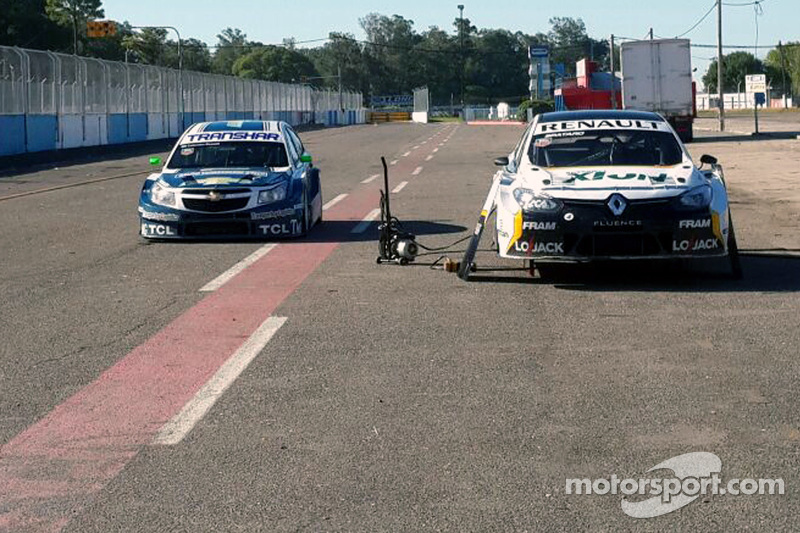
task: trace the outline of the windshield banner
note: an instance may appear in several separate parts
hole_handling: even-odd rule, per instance
[[[256,131],[229,131],[225,132],[205,133],[192,134],[186,135],[182,140],[182,144],[186,144],[204,142],[229,141],[258,141],[283,142],[283,138],[279,133]]]
[[[585,120],[580,120],[556,122],[539,123],[536,128],[535,133],[537,135],[575,131],[606,130],[635,130],[654,131],[671,132],[669,124],[662,121],[638,120],[614,119],[589,119]]]

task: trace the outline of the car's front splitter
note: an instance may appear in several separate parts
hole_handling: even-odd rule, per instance
[[[559,213],[519,212],[514,214],[498,213],[497,226],[501,257],[520,259],[583,261],[606,259],[669,259],[723,256],[727,254],[727,219],[708,209],[690,212],[679,212],[656,204],[639,206],[625,216],[614,216],[598,205],[569,204]]]
[[[302,211],[291,207],[276,209],[263,209],[225,214],[209,214],[160,209],[156,210],[140,207],[140,234],[143,238],[163,240],[172,239],[259,239],[282,238],[302,235]]]

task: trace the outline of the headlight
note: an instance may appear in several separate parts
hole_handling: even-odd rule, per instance
[[[529,189],[515,189],[513,193],[514,197],[522,209],[526,211],[533,211],[554,212],[562,209],[562,203],[558,200],[545,195],[540,195]]]
[[[702,186],[691,189],[679,197],[679,206],[684,209],[700,209],[710,205],[712,197],[712,190],[710,186],[706,185],[702,185]]]
[[[260,191],[258,195],[258,204],[264,204],[271,203],[283,200],[286,198],[286,184],[267,190]]]
[[[151,201],[155,204],[170,207],[176,206],[175,193],[166,188],[158,183],[156,183],[151,187],[150,194]]]

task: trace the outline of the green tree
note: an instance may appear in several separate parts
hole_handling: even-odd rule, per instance
[[[212,64],[212,57],[205,43],[195,38],[189,38],[182,41],[183,57],[183,69],[198,72],[210,72]],[[177,42],[171,40],[166,42],[163,55],[163,65],[176,69],[179,67],[179,51]]]
[[[251,49],[252,44],[247,41],[246,35],[241,30],[228,27],[216,36],[218,40],[216,51],[213,57],[211,69],[214,73],[226,75],[233,75],[233,64],[241,57],[248,53]]]
[[[57,49],[72,48],[72,29],[60,26],[45,15],[45,0],[0,0],[0,45],[42,49]]]
[[[738,90],[744,90],[746,75],[764,73],[764,66],[762,62],[749,52],[739,51],[727,55],[723,55],[723,73],[724,77],[722,85],[724,92],[735,92]],[[708,93],[718,93],[717,76],[717,60],[711,62],[708,70],[702,80]]]
[[[369,92],[370,83],[367,64],[364,55],[363,46],[355,40],[353,35],[332,32],[329,36],[330,40],[322,46],[311,49],[301,50],[313,63],[315,68],[324,79],[315,81],[314,85],[323,86],[334,88],[338,87],[338,72],[341,67],[342,81],[343,87],[367,93]]]
[[[576,62],[586,57],[592,57],[594,44],[598,43],[588,36],[585,24],[581,18],[576,19],[569,17],[554,17],[549,20],[551,28],[548,34],[548,41],[551,47],[551,63],[564,63],[567,74],[574,74]]]
[[[122,39],[123,45],[134,57],[136,62],[154,65],[165,65],[164,57],[167,44],[167,30],[162,28],[145,28],[138,32],[129,34]]]
[[[484,86],[487,90],[490,103],[495,103],[501,100],[518,100],[525,97],[528,92],[528,83],[529,77],[528,70],[529,60],[527,54],[527,44],[520,41],[518,36],[506,30],[492,29],[484,29],[479,32],[474,42],[474,49],[468,64],[467,80],[469,87]]]
[[[305,77],[314,77],[319,75],[310,59],[298,51],[283,47],[275,46],[263,46],[248,53],[237,59],[233,66],[233,73],[237,76],[247,78],[288,83],[299,82]]]
[[[73,53],[77,54],[78,50],[79,34],[83,35],[86,32],[78,30],[85,28],[86,22],[91,19],[100,18],[104,18],[104,11],[101,7],[101,0],[46,0],[45,11],[48,17],[59,25],[66,26],[71,26],[73,31]]]
[[[770,51],[767,55],[764,62],[768,77],[772,82],[773,88],[780,88],[780,92],[784,92],[784,80],[786,81],[786,94],[796,94],[800,93],[800,43],[796,42],[790,42],[784,44],[780,47]]]
[[[428,86],[432,103],[437,104],[446,104],[460,100],[459,67],[459,43],[456,37],[437,27],[432,27],[422,33],[417,49],[426,51],[418,53],[417,75],[421,83]]]
[[[371,12],[359,21],[367,36],[368,43],[364,50],[364,56],[371,82],[370,94],[394,94],[407,93],[420,84],[420,80],[417,74],[420,56],[410,51],[422,40],[413,28],[413,21],[398,15],[390,17]]]

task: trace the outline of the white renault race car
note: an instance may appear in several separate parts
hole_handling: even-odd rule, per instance
[[[722,168],[712,156],[703,156],[700,161],[709,168],[696,167],[672,127],[659,114],[631,111],[571,111],[540,114],[528,127],[512,154],[494,161],[503,169],[495,174],[475,235],[458,273],[465,280],[474,266],[474,253],[487,217],[496,208],[496,235],[500,257],[529,260],[532,271],[536,262],[586,262],[594,260],[663,259],[718,257],[729,257],[734,277],[741,277],[741,270]]]

